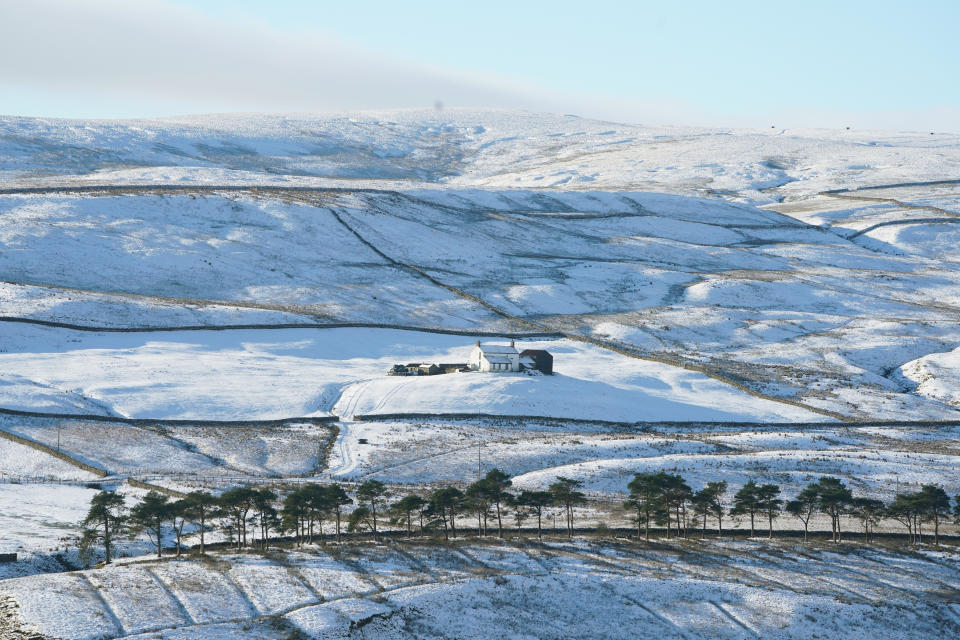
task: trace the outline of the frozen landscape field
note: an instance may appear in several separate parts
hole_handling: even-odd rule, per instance
[[[832,521],[821,514],[811,520],[818,539],[802,546],[800,521],[784,513],[772,524],[782,541],[747,540],[748,519],[725,520],[736,540],[630,540],[638,525],[622,507],[634,473],[679,472],[695,491],[724,480],[731,495],[748,482],[776,483],[788,500],[825,475],[839,478],[859,496],[883,500],[933,484],[960,495],[960,135],[836,130],[663,128],[521,112],[451,110],[378,112],[333,116],[216,116],[130,121],[86,121],[0,117],[0,553],[18,553],[19,561],[0,565],[0,637],[184,639],[491,637],[949,637],[960,633],[960,566],[953,515],[938,524],[945,545],[909,545],[903,525],[890,517],[877,525],[883,544],[867,546],[854,515],[843,514],[844,544],[825,543]],[[247,483],[286,494],[306,482],[340,482],[352,493],[365,480],[384,482],[391,499],[469,483],[494,467],[511,476],[514,490],[542,491],[564,478],[580,482],[588,501],[573,510],[581,534],[568,541],[554,530],[563,508],[546,509],[551,532],[540,545],[531,519],[501,542],[467,539],[376,543],[353,531],[346,542],[295,548],[289,535],[267,551],[196,553],[197,528],[186,526],[187,558],[154,560],[147,536],[118,542],[119,562],[90,569],[76,547],[91,498],[104,488],[137,505],[152,487],[174,498],[194,490],[224,491]],[[395,363],[466,363],[477,341],[551,352],[554,375],[470,371],[424,376],[387,376]],[[209,531],[211,543],[223,545],[227,534]]]
[[[511,544],[462,543],[435,548],[412,543],[271,553],[263,557],[217,554],[206,561],[136,561],[98,570],[6,580],[3,588],[20,604],[17,613],[26,628],[48,637],[164,639],[197,638],[285,639],[292,637],[339,638],[394,638],[570,637],[621,638],[641,632],[668,638],[788,638],[821,636],[923,638],[960,633],[960,612],[952,596],[960,586],[955,555],[934,552],[906,556],[883,550],[821,549],[783,545],[772,548],[754,543],[698,544],[661,544],[647,549],[608,540],[532,545],[521,541]]]

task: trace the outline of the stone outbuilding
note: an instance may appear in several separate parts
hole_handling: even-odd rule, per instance
[[[553,371],[553,356],[548,351],[539,349],[526,349],[520,352],[520,364],[523,369],[534,370],[539,371],[547,375],[552,375]]]

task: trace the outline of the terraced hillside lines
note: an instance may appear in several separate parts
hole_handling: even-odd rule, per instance
[[[869,307],[890,308],[884,315],[932,312],[955,314],[958,307],[920,288],[885,285],[883,266],[909,271],[915,267],[903,261],[877,267],[866,285],[847,272],[813,276],[823,262],[851,262],[851,249],[823,239],[828,230],[769,212],[737,205],[648,194],[509,191],[448,193],[366,189],[256,188],[251,186],[179,186],[169,194],[219,197],[225,193],[254,197],[256,204],[240,199],[240,212],[216,209],[215,215],[260,221],[274,240],[285,243],[291,232],[277,221],[284,220],[302,237],[323,229],[335,234],[358,262],[347,262],[341,253],[313,250],[297,239],[289,275],[276,275],[266,266],[275,264],[246,239],[242,250],[252,252],[265,268],[255,270],[258,286],[232,279],[232,296],[256,312],[276,314],[308,318],[327,325],[343,314],[372,320],[384,315],[403,320],[419,314],[423,326],[462,325],[465,334],[503,327],[502,333],[555,333],[633,358],[667,364],[705,375],[753,396],[839,420],[872,419],[900,400],[916,413],[941,414],[949,410],[898,386],[874,370],[856,371],[861,362],[841,363],[853,373],[845,376],[823,353],[814,361],[793,367],[772,362],[778,354],[757,353],[746,363],[736,348],[701,348],[702,341],[677,340],[667,315],[684,311],[737,314],[749,324],[771,325],[774,336],[788,320],[764,317],[827,312],[862,318]],[[181,284],[187,275],[165,273],[154,262],[147,265],[156,287],[169,288],[171,278],[190,296],[156,298],[151,304],[193,304],[203,286]],[[629,309],[634,303],[638,338],[604,338],[605,312]],[[214,276],[226,279],[230,260],[222,250],[206,247],[191,259]],[[402,274],[403,283],[391,281],[388,292],[369,282],[374,264]],[[449,244],[452,237],[469,237],[476,226],[477,238],[454,252],[424,255],[423,247]],[[752,302],[783,298],[788,311],[764,311],[739,302],[748,293]],[[597,252],[610,252],[618,267],[604,267],[595,276],[587,267]],[[163,192],[164,186],[126,186],[113,190],[128,197]],[[533,234],[545,242],[539,258],[518,256]],[[802,258],[787,259],[782,250],[797,243],[806,248]],[[194,228],[181,222],[176,236],[193,243]],[[814,391],[802,378],[820,376],[828,389]],[[625,305],[618,294],[623,288],[642,299]],[[825,342],[834,336],[815,331],[805,342]],[[348,270],[340,275],[319,277],[338,264]],[[147,207],[141,215],[155,226],[157,214]],[[575,217],[584,208],[597,214],[589,218]],[[502,220],[502,211],[524,220]],[[735,323],[717,330],[736,333]],[[930,277],[933,284],[944,287],[943,279]],[[498,254],[500,238],[509,243]],[[327,302],[341,311],[327,313]],[[901,363],[884,363],[887,372]],[[24,234],[33,224],[25,217]],[[269,203],[286,202],[284,210]]]
[[[31,287],[67,293],[105,295],[139,301],[186,306],[237,308],[283,312],[324,320],[330,319],[330,316],[319,313],[314,309],[304,306],[280,305],[250,300],[218,300],[206,298],[195,298],[175,297],[101,289],[89,289],[39,282],[2,280],[0,284]],[[165,330],[161,327],[140,329],[134,327],[126,328],[114,328],[106,327],[98,330],[124,330],[128,331],[149,330]],[[70,326],[70,323],[45,322],[49,326]],[[14,317],[8,321],[31,321],[31,319]],[[81,330],[88,325],[75,325]],[[303,326],[315,326],[305,322]]]
[[[759,398],[793,406],[839,420],[848,421],[848,417],[839,413],[815,407],[805,403],[763,393],[719,373],[716,369],[694,365],[683,359],[660,355],[656,356],[615,346],[608,342],[589,337],[582,334],[559,331],[566,338],[587,343],[631,357],[663,363],[704,374]],[[490,310],[496,314],[522,326],[526,326],[533,330],[548,333],[558,331],[553,327],[510,313],[506,310],[460,288],[443,282],[419,266],[399,261],[387,254],[362,235],[339,214],[330,209],[338,221],[362,242],[387,261],[417,273],[431,282]]]
[[[849,634],[892,633],[905,638],[923,638],[935,628],[941,637],[960,632],[960,621],[950,610],[952,599],[943,587],[960,582],[958,565],[933,556],[851,548],[759,544],[754,542],[656,542],[648,544],[602,541],[532,542],[471,539],[443,544],[419,542],[385,545],[345,544],[331,556],[316,548],[304,551],[271,551],[268,555],[215,553],[206,559],[146,560],[73,574],[19,578],[0,582],[4,608],[19,608],[13,629],[69,638],[121,638],[144,633],[214,633],[228,625],[255,625],[272,620],[277,633],[255,637],[277,640],[296,629],[311,637],[328,633],[360,638],[359,627],[385,625],[396,636],[472,637],[531,633],[558,625],[569,630],[599,638],[622,637],[624,625],[646,624],[673,636],[693,639],[821,632],[840,622]],[[69,608],[70,617],[43,617],[61,602]],[[472,632],[461,627],[467,621],[475,625]],[[391,626],[390,620],[401,621],[400,630]]]
[[[884,203],[894,205],[900,209],[913,210],[926,210],[935,212],[952,221],[960,217],[959,213],[931,205],[919,205],[906,202],[893,198],[888,197],[860,195],[860,189],[855,190],[831,191],[822,191],[817,195],[846,200]],[[919,186],[925,183],[909,184],[869,187],[870,190],[878,190],[906,186]],[[951,184],[941,182],[925,184]],[[919,219],[913,222],[921,222]]]

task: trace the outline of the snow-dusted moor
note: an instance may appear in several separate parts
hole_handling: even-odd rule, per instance
[[[445,109],[318,115],[231,115],[119,121],[0,117],[0,639],[592,638],[919,638],[960,637],[960,135],[837,130],[650,127],[517,111]]]

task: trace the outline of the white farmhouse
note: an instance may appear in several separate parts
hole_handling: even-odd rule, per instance
[[[493,372],[517,372],[521,371],[520,362],[520,355],[514,345],[514,341],[510,342],[509,346],[498,344],[482,344],[478,340],[470,354],[468,365],[469,369],[476,371]]]

